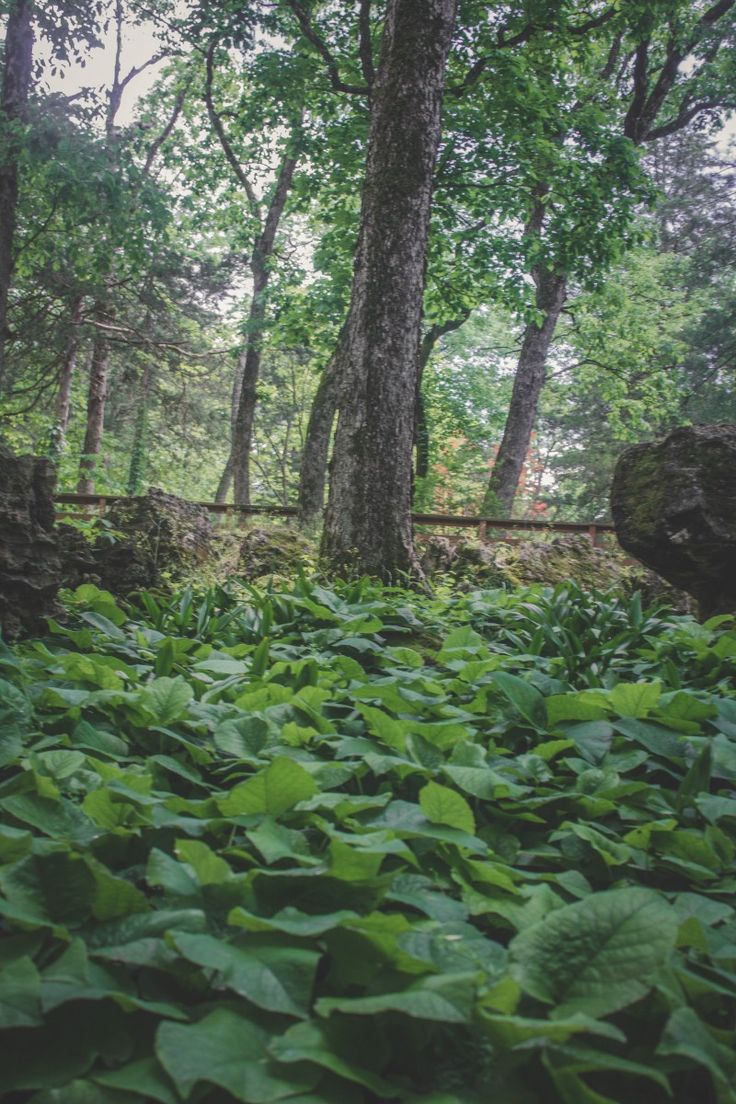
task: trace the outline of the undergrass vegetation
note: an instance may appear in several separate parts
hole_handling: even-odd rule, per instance
[[[349,1104],[420,1100],[434,1104],[660,1104],[736,1103],[736,848],[736,631],[727,617],[705,623],[642,607],[640,599],[585,594],[573,585],[428,597],[364,582],[329,589],[304,579],[272,591],[234,585],[163,600],[145,592],[123,606],[91,585],[76,590],[45,638],[0,649],[0,960],[1,1094],[12,1104],[132,1104],[138,1102]]]

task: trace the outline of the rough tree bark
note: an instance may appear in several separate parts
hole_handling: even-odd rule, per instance
[[[306,530],[314,530],[321,520],[323,510],[328,461],[329,447],[338,400],[339,384],[337,369],[340,362],[340,348],[344,335],[344,328],[338,340],[338,350],[324,370],[312,405],[301,462],[298,506],[300,526]],[[469,311],[462,316],[442,324],[434,324],[422,337],[419,353],[414,435],[416,451],[415,475],[419,477],[428,474],[429,437],[421,388],[423,373],[438,340],[443,336],[459,328],[468,319]]]
[[[341,394],[322,547],[324,557],[338,568],[376,575],[390,580],[402,571],[421,577],[411,526],[411,473],[419,341],[433,173],[441,131],[441,107],[446,65],[456,14],[456,0],[389,0],[375,84],[359,237],[348,316],[339,367]]]
[[[15,129],[23,120],[31,88],[34,40],[30,0],[16,0],[11,4],[6,30],[2,84],[0,92],[0,114],[4,131],[0,156],[0,392],[4,389],[6,372],[6,344],[9,336],[7,314],[14,259],[13,253],[18,195],[18,137]]]
[[[510,516],[521,473],[530,443],[542,389],[545,383],[547,358],[566,295],[567,283],[565,276],[540,267],[535,273],[536,291],[536,305],[543,317],[541,323],[530,322],[525,329],[514,381],[511,400],[500,447],[484,497],[482,512],[487,515]]]

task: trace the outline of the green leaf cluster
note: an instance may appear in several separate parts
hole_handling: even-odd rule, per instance
[[[493,1098],[501,1104],[734,1101],[736,984],[736,696],[736,633],[729,618],[705,624],[568,586],[430,598],[362,581],[331,590],[302,578],[290,589],[230,587],[161,600],[147,593],[125,609],[95,587],[80,588],[46,638],[0,650],[0,816],[0,1026],[3,1036],[0,1093],[31,1102],[341,1102],[416,1101],[469,1104]]]

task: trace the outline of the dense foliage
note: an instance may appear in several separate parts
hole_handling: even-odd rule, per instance
[[[706,623],[642,608],[639,600],[585,595],[574,586],[427,597],[362,582],[330,590],[302,579],[290,589],[218,589],[164,599],[144,592],[123,606],[89,584],[75,592],[47,637],[0,650],[0,812],[2,1093],[9,1102],[300,1102],[432,1101],[436,1104],[509,1104],[734,1101],[736,985],[735,847],[736,789],[736,630],[728,617]]]
[[[0,106],[0,167],[14,159],[18,190],[10,275],[0,431],[12,448],[53,455],[65,490],[74,489],[82,466],[100,492],[135,493],[150,483],[191,498],[213,499],[229,455],[245,352],[256,347],[260,364],[247,383],[253,501],[294,503],[311,402],[344,320],[356,243],[370,110],[366,81],[378,63],[386,4],[314,2],[174,4],[171,0],[55,0],[51,5],[7,0],[1,12],[28,7],[36,43],[27,103],[18,119]],[[733,350],[734,194],[728,113],[733,107],[733,5],[723,2],[509,3],[488,12],[488,4],[462,3],[448,69],[443,138],[436,171],[423,315],[429,348],[417,459],[416,506],[477,510],[501,442],[525,331],[545,314],[535,289],[546,271],[566,283],[566,305],[547,354],[546,384],[519,490],[519,509],[576,518],[604,515],[612,462],[625,444],[690,420],[734,420]],[[101,86],[73,70],[79,60],[99,62],[103,42],[109,71]],[[655,100],[645,124],[635,118],[647,80]],[[288,186],[275,202],[286,156],[295,160]],[[272,239],[263,251],[265,225],[278,208]],[[268,287],[257,288],[259,249]],[[673,51],[688,49],[686,62],[675,64]]]

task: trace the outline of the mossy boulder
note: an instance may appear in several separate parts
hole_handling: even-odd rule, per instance
[[[286,526],[255,526],[247,531],[241,543],[236,571],[247,579],[255,579],[268,576],[292,576],[301,569],[314,567],[316,557],[316,549],[314,543],[296,530]]]
[[[696,597],[703,616],[736,612],[736,425],[711,425],[679,428],[661,440],[633,446],[622,453],[616,466],[611,493],[612,514],[619,542],[626,551],[675,586]]]
[[[214,561],[218,555],[217,533],[205,508],[152,487],[145,495],[112,506],[107,516],[111,529],[122,535],[111,543],[107,540],[97,542],[94,551],[96,568],[102,587],[116,594],[125,594],[135,590],[165,587],[193,575]]]
[[[55,519],[53,496],[56,474],[53,465],[45,458],[28,455],[17,456],[7,447],[0,443],[0,628],[6,637],[37,630],[47,616],[55,612],[55,599],[62,581],[62,567],[54,529]]]
[[[631,585],[630,570],[620,555],[593,546],[587,537],[574,535],[550,541],[530,540],[513,544],[501,542],[484,542],[463,538],[431,537],[423,544],[422,565],[428,576],[444,573],[449,574],[461,584],[488,587],[525,585],[536,583],[552,586],[572,578],[584,588],[629,590]]]

